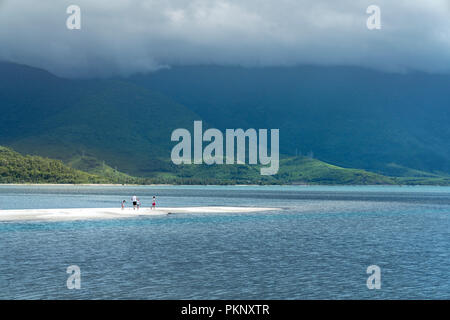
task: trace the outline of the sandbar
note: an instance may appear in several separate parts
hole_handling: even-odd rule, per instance
[[[142,208],[138,210],[134,210],[131,208],[120,209],[122,208],[81,208],[59,209],[32,209],[10,210],[0,210],[0,221],[53,221],[89,220],[90,219],[108,219],[127,218],[139,216],[162,216],[170,214],[193,213],[247,213],[274,210],[278,208],[246,207],[204,206],[206,207],[160,207],[153,210],[149,208]]]

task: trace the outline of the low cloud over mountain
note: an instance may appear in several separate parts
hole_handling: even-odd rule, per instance
[[[306,64],[366,66],[388,71],[401,72],[408,70],[418,70],[436,73],[448,73],[450,69],[450,3],[446,0],[400,0],[396,1],[382,0],[375,1],[327,0],[155,0],[151,1],[135,0],[87,0],[65,1],[43,0],[38,2],[29,0],[0,0],[0,59],[44,68],[59,75],[88,77],[130,74],[155,70],[170,65],[210,64],[256,66],[276,66]],[[70,30],[66,29],[67,7],[73,3],[81,7],[81,30]],[[380,6],[382,28],[378,30],[367,30],[367,7],[374,4]]]

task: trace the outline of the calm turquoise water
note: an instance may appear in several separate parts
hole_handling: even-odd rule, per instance
[[[160,217],[139,217],[128,219],[67,222],[0,222],[0,299],[53,299],[333,299],[406,299],[427,298],[450,299],[450,188],[441,187],[143,187],[52,187],[0,186],[0,209],[95,207],[119,207],[122,199],[128,200],[136,192],[145,207],[155,193],[158,197],[158,204],[162,206],[202,206],[213,205],[278,207],[278,211],[240,214],[183,214]],[[378,265],[381,269],[381,290],[369,290],[366,285],[368,265]],[[77,264],[81,269],[81,290],[68,290],[66,267]]]

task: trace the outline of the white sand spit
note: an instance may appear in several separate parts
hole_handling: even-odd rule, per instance
[[[134,210],[131,208],[126,208],[123,210],[119,208],[82,208],[60,209],[34,209],[12,210],[0,210],[0,221],[24,221],[28,220],[59,221],[82,220],[95,219],[107,219],[126,218],[140,216],[158,216],[170,214],[189,213],[243,213],[265,211],[278,209],[274,208],[248,207],[233,207],[211,206],[205,207],[174,207],[172,208],[162,207],[152,210],[149,208],[142,208],[139,210]]]

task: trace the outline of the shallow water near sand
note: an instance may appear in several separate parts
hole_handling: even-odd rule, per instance
[[[386,299],[450,299],[450,187],[440,187],[286,186],[229,186],[223,187],[151,186],[134,187],[98,186],[0,186],[0,216],[2,209],[91,208],[119,207],[122,199],[129,201],[133,193],[139,196],[144,207],[149,205],[154,194],[160,206],[248,206],[281,208],[275,211],[248,213],[197,213],[166,216],[103,220],[48,222],[0,222],[0,299]],[[72,264],[81,268],[81,290],[70,290],[66,288],[67,268]],[[381,269],[381,290],[369,290],[366,285],[368,265],[378,265]]]

